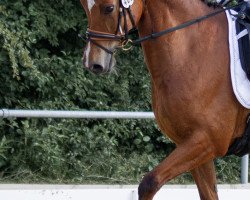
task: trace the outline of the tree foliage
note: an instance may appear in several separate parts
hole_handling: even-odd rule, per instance
[[[117,62],[118,75],[96,77],[83,69],[81,58],[83,43],[78,37],[78,33],[83,32],[86,28],[87,20],[78,0],[35,0],[1,0],[0,5],[0,97],[0,108],[21,109],[33,109],[108,110],[151,111],[150,83],[149,76],[143,61],[143,57],[140,48],[136,48],[130,53],[119,53]],[[157,163],[173,150],[174,146],[168,139],[161,135],[154,121],[150,120],[69,120],[43,119],[5,119],[0,121],[0,180],[4,181],[29,182],[62,182],[85,183],[91,182],[126,183],[137,183],[145,172],[152,169]],[[220,170],[218,175],[221,181],[238,181],[239,168],[238,161],[227,158],[228,162],[218,159],[217,164]],[[173,182],[180,182],[190,180],[190,175],[185,175]]]

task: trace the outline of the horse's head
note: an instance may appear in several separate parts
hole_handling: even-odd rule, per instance
[[[86,37],[87,43],[84,53],[83,58],[83,63],[86,68],[93,72],[98,74],[106,73],[111,72],[115,64],[114,54],[115,50],[123,45],[128,42],[127,34],[132,28],[136,26],[141,16],[142,12],[142,0],[81,0],[81,4],[82,4],[84,8],[88,18],[88,29],[86,33]]]

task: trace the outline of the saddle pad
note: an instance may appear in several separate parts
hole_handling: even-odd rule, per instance
[[[233,14],[237,14],[235,11],[231,10],[230,11],[226,11],[228,22],[229,37],[230,55],[230,61],[231,79],[234,93],[237,99],[241,104],[243,106],[246,108],[250,109],[250,81],[249,81],[245,72],[242,68],[240,59],[238,42],[237,37],[236,28],[236,18],[230,14],[230,12]]]

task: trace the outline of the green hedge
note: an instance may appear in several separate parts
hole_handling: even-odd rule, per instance
[[[118,75],[100,76],[95,76],[83,69],[81,59],[82,55],[83,43],[78,37],[78,33],[83,33],[86,28],[87,20],[78,0],[35,0],[1,0],[0,5],[0,97],[0,108],[19,109],[33,109],[108,110],[151,111],[151,103],[149,75],[143,62],[143,57],[140,48],[135,48],[131,53],[119,53],[117,61]],[[145,173],[153,168],[161,160],[174,149],[174,145],[161,134],[153,120],[87,120],[25,119],[5,119],[0,121],[0,182],[71,183],[137,183]],[[227,158],[223,160],[217,160],[218,176],[221,182],[239,182],[239,160]],[[186,174],[174,180],[174,183],[191,182],[190,174]]]

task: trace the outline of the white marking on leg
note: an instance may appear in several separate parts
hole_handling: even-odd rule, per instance
[[[87,1],[89,12],[91,12],[91,10],[95,4],[95,0],[87,0]]]

